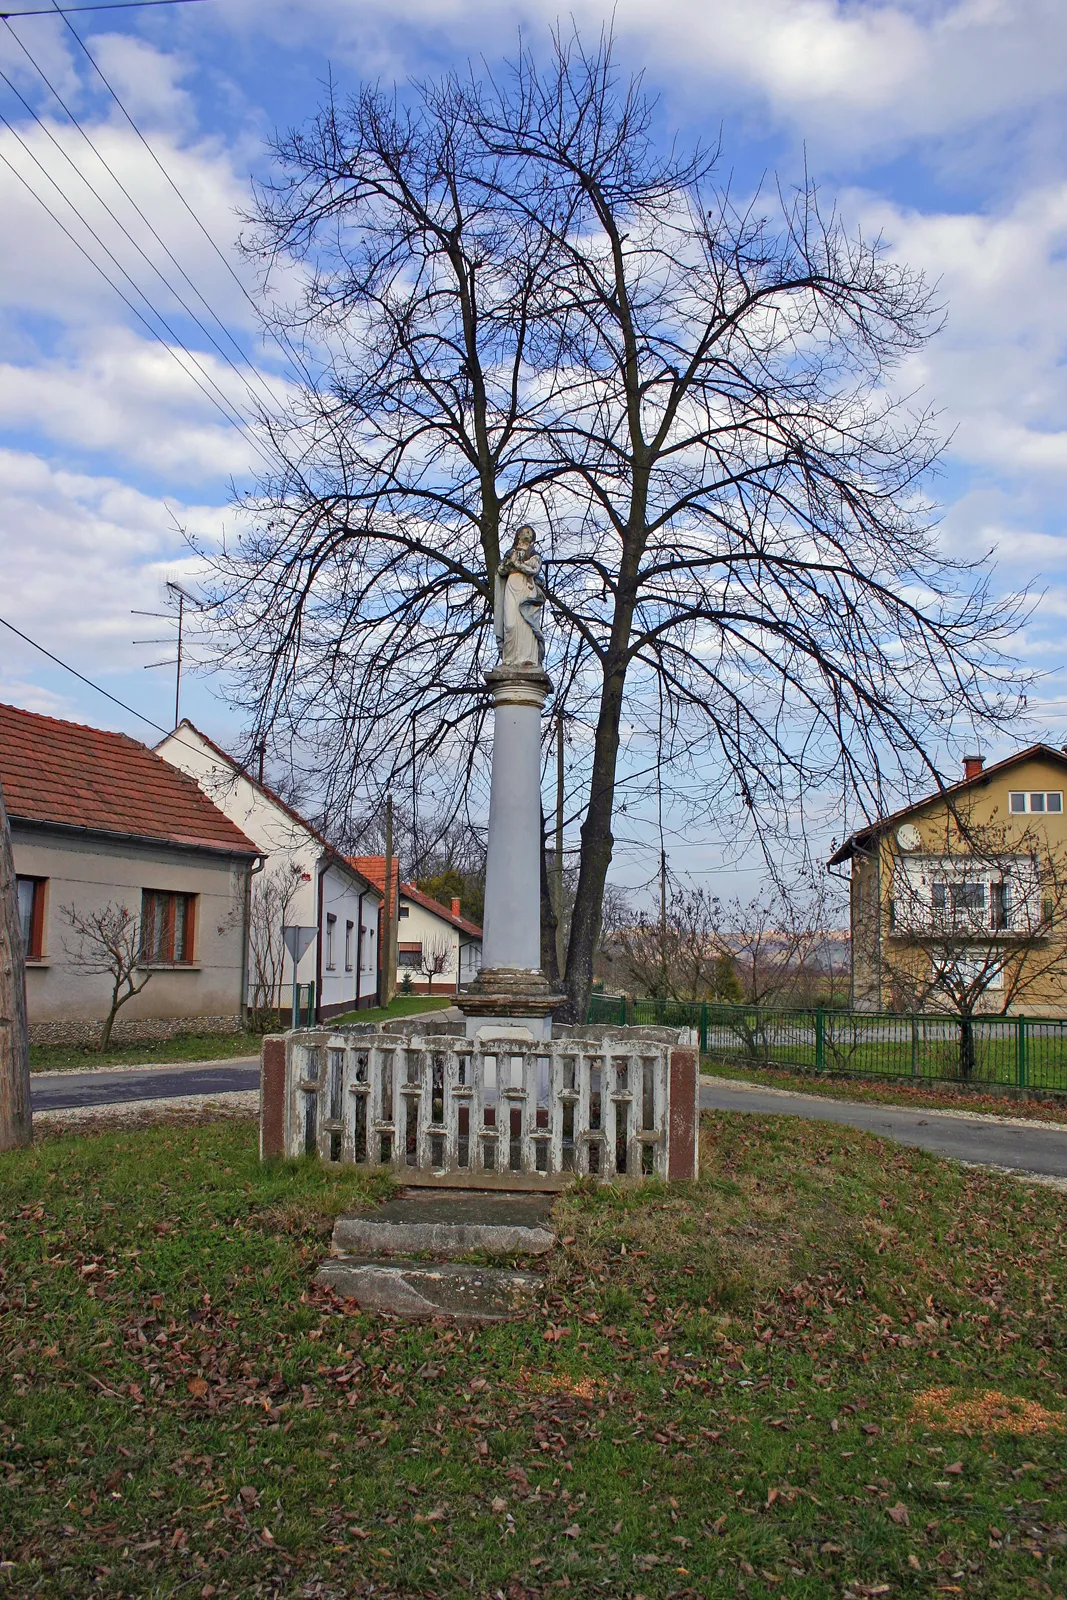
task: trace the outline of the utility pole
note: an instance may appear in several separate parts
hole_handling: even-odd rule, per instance
[[[32,1124],[27,1017],[25,991],[25,963],[21,921],[10,831],[2,791],[0,787],[0,1151],[28,1145],[32,1142]]]
[[[566,966],[565,938],[563,922],[563,892],[564,880],[563,865],[564,787],[564,736],[562,711],[557,711],[555,849],[554,877],[556,924],[557,969],[562,975]]]
[[[393,911],[393,802],[391,794],[386,800],[385,867],[385,897],[383,902],[382,927],[379,952],[381,967],[381,1004],[388,1007],[395,994],[396,961],[394,955],[394,927],[399,911],[399,905],[396,906],[396,917]]]

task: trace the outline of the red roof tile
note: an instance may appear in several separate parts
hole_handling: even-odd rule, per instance
[[[431,912],[458,929],[478,939],[482,938],[482,928],[461,915],[457,916],[446,906],[422,892],[411,882],[401,882],[400,887],[401,896]],[[350,864],[384,895],[385,885],[385,856],[353,856],[347,858]],[[399,878],[399,864],[394,860],[393,867],[394,902],[395,898],[395,887]]]
[[[204,795],[195,781],[130,737],[0,705],[0,778],[11,819],[62,825],[251,855],[259,854],[256,846]]]

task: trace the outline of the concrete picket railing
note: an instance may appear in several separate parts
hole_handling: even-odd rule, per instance
[[[261,1153],[264,1158],[312,1153],[331,1163],[384,1164],[409,1181],[471,1184],[488,1187],[560,1187],[574,1176],[689,1178],[697,1176],[698,1054],[676,1044],[665,1029],[615,1029],[591,1027],[548,1040],[466,1038],[445,1033],[306,1030],[264,1040],[262,1062]]]

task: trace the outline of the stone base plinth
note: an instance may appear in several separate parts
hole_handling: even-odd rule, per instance
[[[542,972],[533,968],[483,968],[475,982],[456,996],[456,1005],[466,1019],[468,1037],[475,1037],[488,1025],[496,1023],[505,1028],[529,1028],[533,1037],[551,1037],[551,1014],[566,1001],[566,996],[553,993]]]

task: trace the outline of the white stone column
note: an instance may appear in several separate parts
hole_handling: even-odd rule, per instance
[[[486,676],[494,695],[494,728],[488,846],[483,926],[483,966],[491,970],[504,968],[540,973],[540,847],[541,825],[540,767],[540,715],[551,685],[546,675],[537,670],[499,667]]]
[[[493,1025],[509,1024],[534,1037],[551,1037],[551,1012],[564,998],[552,993],[541,969],[540,926],[540,716],[552,683],[541,667],[500,665],[485,675],[494,697],[494,733],[481,971],[474,983],[457,998],[472,1037]]]

